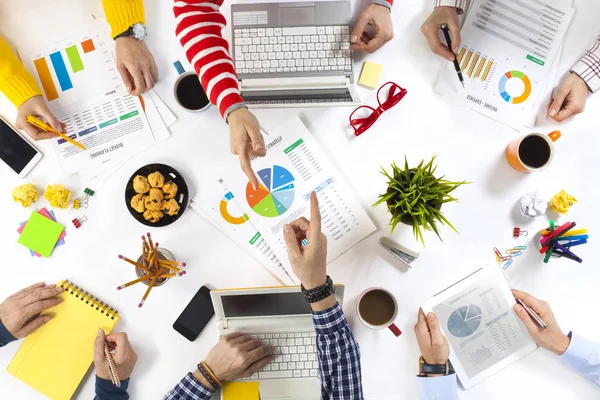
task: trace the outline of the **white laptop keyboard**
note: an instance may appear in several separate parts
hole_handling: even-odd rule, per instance
[[[316,347],[316,333],[312,332],[310,333],[304,332],[302,333],[283,333],[261,334],[251,334],[250,336],[261,341],[263,343],[275,346],[275,360],[265,366],[262,370],[248,378],[243,378],[243,380],[294,378],[319,378],[319,365]]]
[[[352,60],[349,41],[350,27],[346,26],[317,26],[243,29],[234,29],[234,54],[235,66],[238,73],[251,74],[258,74],[284,72],[350,71],[352,70]]]

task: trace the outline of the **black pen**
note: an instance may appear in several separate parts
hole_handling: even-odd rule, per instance
[[[442,24],[441,27],[442,30],[448,46],[449,50],[453,53],[454,57],[453,63],[459,79],[463,88],[465,88],[464,80],[462,74],[460,66],[458,62],[457,58],[452,49],[452,44],[451,39],[449,33],[448,27],[446,24]]]

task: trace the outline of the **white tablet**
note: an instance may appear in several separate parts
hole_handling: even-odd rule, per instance
[[[441,328],[450,345],[450,360],[464,389],[470,388],[536,349],[537,345],[530,337],[525,326],[516,315],[512,308],[516,302],[508,285],[497,265],[489,264],[435,295],[423,304],[422,308],[425,313],[434,312],[439,319]]]

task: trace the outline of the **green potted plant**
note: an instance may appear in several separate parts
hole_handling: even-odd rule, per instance
[[[392,233],[396,227],[401,222],[412,226],[414,237],[424,245],[423,230],[433,231],[442,240],[439,231],[439,224],[448,226],[458,233],[454,226],[446,219],[441,211],[441,207],[445,203],[457,201],[459,200],[449,194],[460,186],[469,182],[453,182],[445,180],[443,176],[437,179],[434,175],[437,168],[434,164],[436,155],[426,164],[423,159],[417,167],[410,168],[405,156],[404,168],[399,167],[394,161],[391,165],[392,169],[391,173],[382,168],[381,173],[388,179],[386,192],[379,195],[379,199],[373,206],[373,208],[385,202],[391,215],[390,224]]]

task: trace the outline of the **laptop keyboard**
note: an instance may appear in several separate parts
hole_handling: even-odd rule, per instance
[[[352,60],[349,41],[350,27],[346,26],[315,26],[270,28],[234,29],[234,54],[235,66],[238,73],[251,74],[258,74],[284,72],[350,71],[352,70]]]
[[[319,365],[316,347],[316,332],[304,332],[302,333],[283,333],[261,334],[251,334],[250,336],[261,341],[262,343],[274,346],[275,360],[267,365],[261,370],[248,378],[243,378],[242,380],[272,379],[291,378],[318,378]]]

